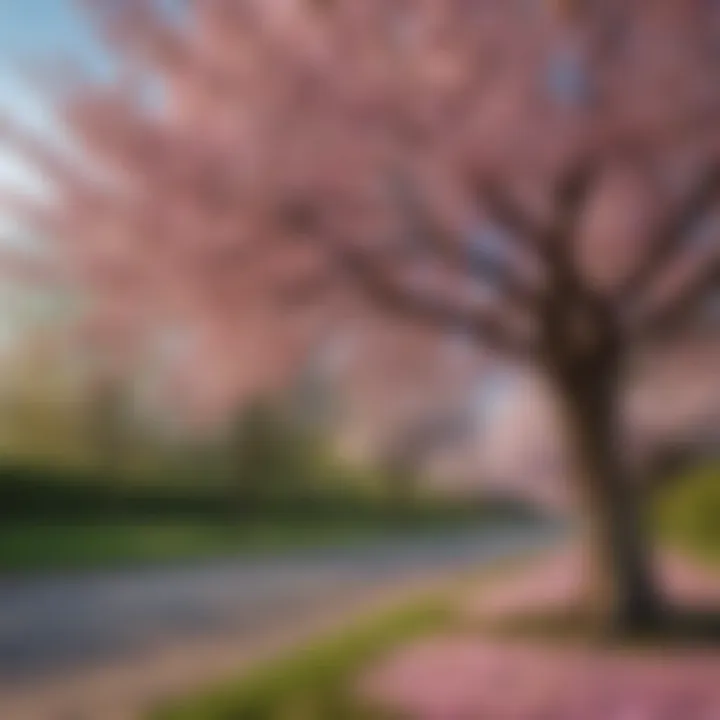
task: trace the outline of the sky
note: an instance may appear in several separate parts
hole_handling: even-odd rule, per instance
[[[78,14],[70,0],[9,0],[0,4],[0,45],[3,55],[21,53],[28,50],[33,52],[40,47],[56,46],[76,42],[80,35],[78,31]]]
[[[57,129],[37,90],[32,87],[24,73],[41,63],[52,63],[54,58],[70,56],[91,67],[102,67],[103,53],[92,36],[73,0],[0,0],[0,117],[9,116],[25,127],[48,137],[60,137]],[[0,188],[36,191],[43,189],[42,178],[10,152],[0,139]],[[14,336],[15,318],[26,316],[28,302],[32,299],[21,288],[2,282],[0,286],[0,349]],[[0,245],[26,247],[29,239],[27,233],[0,208]]]
[[[53,122],[38,94],[23,74],[28,70],[37,67],[38,63],[51,64],[54,59],[72,57],[91,67],[102,67],[103,53],[86,25],[74,0],[3,0],[0,4],[0,115],[10,115],[27,127],[46,134],[54,133]],[[36,183],[32,173],[0,144],[0,185],[20,183],[24,187]],[[0,213],[0,228],[7,229],[9,220]]]
[[[40,62],[51,62],[54,58],[71,56],[91,65],[102,63],[102,52],[85,23],[73,0],[4,0],[0,4],[0,102],[3,109],[14,109],[34,124],[39,119],[35,117],[32,96],[28,89],[23,87],[22,69]]]

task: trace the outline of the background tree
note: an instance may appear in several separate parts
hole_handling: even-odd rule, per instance
[[[42,464],[55,463],[61,467],[74,464],[88,465],[88,425],[83,406],[78,399],[78,382],[67,359],[62,353],[52,328],[39,326],[28,330],[23,339],[10,349],[4,349],[2,360],[3,380],[0,392],[2,399],[2,412],[0,416],[0,445],[5,464],[23,459]]]
[[[473,433],[473,420],[468,412],[456,411],[451,413],[435,413],[428,417],[417,417],[415,421],[388,436],[380,449],[380,466],[384,471],[388,495],[391,502],[398,507],[406,506],[416,498],[422,484],[423,468],[427,467],[428,461],[439,453],[458,448],[460,443],[467,440]]]
[[[33,211],[14,203],[60,240],[74,274],[130,316],[144,314],[144,326],[181,319],[204,329],[242,358],[247,387],[274,386],[302,365],[303,352],[329,327],[418,325],[438,344],[460,333],[468,343],[539,364],[551,384],[567,426],[596,574],[593,596],[603,614],[630,628],[654,620],[660,612],[641,525],[642,499],[623,464],[620,406],[625,375],[634,348],[673,329],[702,297],[717,288],[719,248],[715,226],[719,170],[720,86],[716,72],[720,9],[702,0],[469,1],[329,0],[191,1],[187,10],[168,10],[164,2],[93,2],[93,17],[118,61],[116,78],[104,84],[71,77],[59,99],[63,118],[87,152],[88,164],[70,163],[17,128],[6,128],[9,137],[58,182],[56,202]]]
[[[297,430],[293,431],[287,419],[268,402],[256,401],[245,408],[231,429],[230,450],[234,462],[230,461],[238,500],[241,504],[250,502],[302,483],[301,478],[303,471],[300,455],[300,439]]]

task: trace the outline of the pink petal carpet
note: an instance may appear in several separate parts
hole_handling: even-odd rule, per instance
[[[596,645],[498,637],[471,628],[474,621],[500,620],[522,612],[562,608],[576,603],[582,583],[582,565],[577,554],[567,553],[525,571],[497,579],[458,602],[458,615],[468,628],[415,642],[392,653],[359,678],[358,691],[365,701],[410,720],[720,720],[720,647],[600,647]],[[674,602],[698,607],[720,609],[720,577],[695,567],[677,556],[665,557],[659,569],[667,594]]]

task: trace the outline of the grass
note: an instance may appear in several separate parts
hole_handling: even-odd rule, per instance
[[[352,682],[360,670],[397,645],[441,629],[451,623],[450,605],[439,596],[426,598],[401,608],[388,611],[368,619],[351,629],[334,635],[276,661],[272,661],[258,667],[242,680],[157,711],[150,720],[386,720],[377,710],[361,706],[352,693]]]
[[[11,571],[83,569],[188,560],[335,542],[348,542],[370,534],[369,528],[287,524],[278,522],[262,521],[233,524],[226,523],[158,520],[146,522],[79,523],[45,523],[27,522],[6,524],[0,528],[0,571]]]
[[[548,551],[540,548],[512,559],[500,560],[447,584],[443,589],[422,596],[399,607],[372,615],[344,630],[323,638],[278,659],[265,662],[240,679],[189,698],[180,698],[168,706],[158,709],[149,720],[396,720],[392,716],[370,707],[365,707],[353,693],[353,684],[363,670],[403,644],[436,633],[463,630],[463,621],[457,616],[454,600],[468,588],[514,572]]]
[[[230,522],[157,519],[134,522],[13,522],[0,525],[0,572],[15,573],[55,570],[78,570],[148,565],[277,552],[301,548],[356,545],[361,543],[380,542],[393,538],[423,537],[440,531],[444,535],[482,527],[483,519],[464,522],[419,522],[406,526],[394,526],[391,522],[310,520],[261,518]]]

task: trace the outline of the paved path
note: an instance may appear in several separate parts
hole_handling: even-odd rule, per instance
[[[124,660],[157,648],[219,637],[256,638],[268,630],[301,625],[324,608],[331,609],[374,590],[415,581],[421,577],[468,569],[493,559],[530,548],[549,535],[547,531],[503,527],[450,536],[388,540],[361,547],[307,550],[262,558],[226,560],[198,566],[0,580],[0,689],[35,684],[68,672]]]

